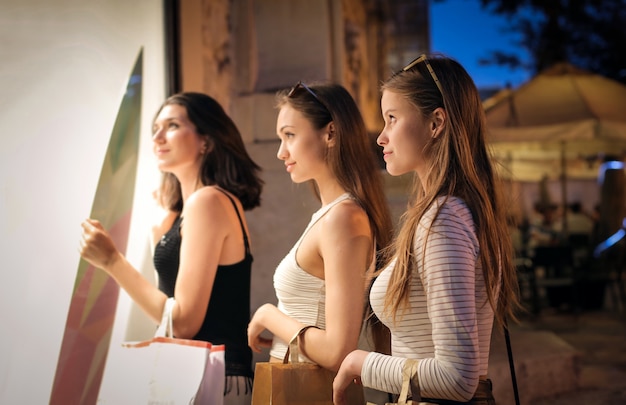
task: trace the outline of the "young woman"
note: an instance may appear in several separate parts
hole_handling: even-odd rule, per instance
[[[494,320],[500,326],[517,307],[517,286],[504,205],[499,201],[497,183],[485,143],[485,119],[479,95],[471,78],[460,64],[446,57],[429,58],[423,55],[383,84],[381,106],[385,125],[377,141],[382,148],[387,171],[394,176],[412,172],[416,175],[413,199],[403,218],[402,227],[390,253],[388,264],[376,279],[370,293],[371,304],[376,314],[390,329],[392,337],[392,355],[355,350],[344,359],[334,383],[335,404],[344,404],[344,389],[354,378],[360,378],[364,386],[399,394],[403,381],[402,372],[407,359],[418,360],[410,375],[412,400],[436,403],[495,404],[487,376],[491,333]]]
[[[157,199],[168,212],[161,223],[153,228],[154,264],[159,276],[157,289],[140,275],[116,248],[109,236],[97,220],[87,219],[82,225],[81,255],[93,265],[106,271],[155,322],[160,322],[165,302],[168,297],[174,297],[176,302],[172,312],[174,335],[179,338],[200,340],[226,345],[226,371],[225,404],[250,404],[252,378],[252,353],[247,344],[246,328],[249,321],[251,255],[246,221],[242,211],[259,206],[262,183],[259,174],[260,169],[247,154],[239,131],[218,103],[209,96],[198,93],[182,93],[169,97],[161,107],[153,123],[153,149],[163,178]]]
[[[299,82],[291,91],[278,93],[277,134],[281,141],[277,157],[284,161],[286,170],[295,183],[312,182],[321,203],[302,235],[277,268],[273,279],[279,306],[265,304],[256,311],[248,327],[249,346],[258,353],[262,347],[271,347],[271,361],[282,361],[287,349],[287,344],[303,327],[312,326],[301,333],[299,339],[302,361],[312,362],[336,372],[345,355],[356,348],[361,329],[365,302],[366,274],[373,265],[377,250],[386,247],[392,236],[391,219],[383,190],[382,179],[363,119],[352,97],[342,86],[333,84],[309,86]],[[273,334],[273,339],[267,340],[260,336],[265,329]]]

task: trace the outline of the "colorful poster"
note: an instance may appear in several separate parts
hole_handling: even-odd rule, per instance
[[[109,347],[120,287],[105,272],[95,268],[81,259],[77,272],[50,399],[50,405],[89,404],[96,403]],[[137,58],[118,112],[106,153],[91,211],[90,218],[98,219],[110,233],[118,249],[125,254],[128,239],[137,168],[141,113],[143,48]]]

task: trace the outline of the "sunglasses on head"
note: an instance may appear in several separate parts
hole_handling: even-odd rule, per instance
[[[318,103],[321,104],[330,114],[330,110],[327,106],[318,96],[313,90],[301,81],[299,81],[289,92],[287,95],[288,98],[291,98],[298,89],[301,88],[305,89],[309,94],[313,96]]]
[[[400,72],[404,72],[409,70],[420,62],[424,62],[429,72],[431,77],[435,83],[441,95],[443,96],[443,91],[441,85],[437,76],[428,60],[427,55],[423,54],[416,58],[404,67]]]

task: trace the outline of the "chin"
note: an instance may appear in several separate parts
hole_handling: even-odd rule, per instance
[[[402,174],[392,166],[388,164],[386,166],[386,170],[389,175],[394,176],[398,176]]]
[[[298,184],[304,183],[312,179],[310,178],[302,178],[292,174],[290,177],[292,182]]]

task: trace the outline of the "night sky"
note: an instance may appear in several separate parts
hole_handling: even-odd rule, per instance
[[[446,0],[442,2],[431,2],[431,48],[433,52],[440,52],[457,60],[466,68],[479,88],[504,87],[508,81],[514,88],[527,81],[531,78],[530,74],[522,70],[513,71],[506,67],[488,66],[482,66],[478,65],[478,58],[487,57],[491,50],[502,50],[519,54],[523,59],[527,59],[525,50],[515,43],[517,36],[511,32],[504,32],[507,26],[507,21],[505,17],[491,14],[481,8],[479,0]]]

